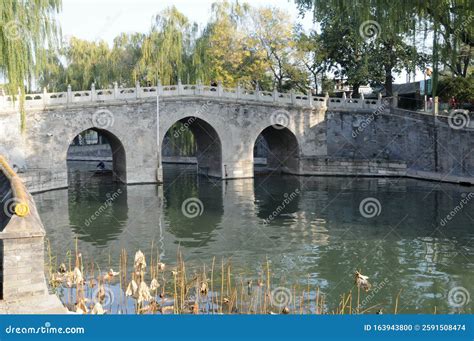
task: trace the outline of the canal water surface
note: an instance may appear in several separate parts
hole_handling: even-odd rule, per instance
[[[93,259],[100,269],[118,268],[121,249],[126,249],[131,257],[139,249],[148,252],[152,246],[157,247],[162,263],[176,264],[178,249],[189,267],[210,264],[213,258],[230,260],[235,273],[245,281],[254,280],[265,271],[268,260],[276,284],[288,287],[309,285],[313,296],[317,287],[324,293],[328,310],[335,309],[344,293],[354,290],[354,273],[357,269],[369,277],[372,287],[369,298],[364,301],[365,307],[376,305],[386,313],[394,312],[395,299],[399,294],[398,313],[474,313],[474,277],[474,197],[472,188],[410,179],[330,177],[298,177],[287,175],[261,175],[251,179],[220,181],[197,175],[196,166],[170,165],[164,167],[164,184],[126,186],[115,183],[107,176],[92,176],[95,164],[71,163],[70,188],[42,193],[34,195],[53,253],[65,260],[69,250],[74,250],[76,237],[84,259]]]

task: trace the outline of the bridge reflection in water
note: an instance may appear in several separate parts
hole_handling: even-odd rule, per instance
[[[327,296],[329,308],[339,303],[339,296],[352,288],[352,274],[357,268],[370,276],[372,283],[385,283],[383,290],[374,293],[373,302],[392,309],[398,292],[402,289],[399,311],[432,313],[435,307],[442,312],[452,311],[445,296],[453,286],[462,286],[472,293],[474,289],[474,271],[465,271],[474,267],[472,216],[469,210],[460,210],[447,227],[441,227],[440,222],[462,199],[462,188],[454,185],[432,183],[409,179],[392,179],[328,177],[258,176],[253,179],[220,181],[196,175],[196,165],[168,166],[164,169],[164,186],[144,185],[123,187],[111,181],[77,178],[69,189],[36,194],[35,199],[54,252],[64,257],[66,250],[74,248],[74,237],[78,238],[79,248],[85,257],[92,257],[103,268],[118,267],[120,250],[124,247],[131,256],[138,248],[148,252],[152,244],[159,247],[164,263],[174,264],[179,247],[188,263],[200,265],[212,263],[212,258],[231,257],[233,266],[246,279],[254,278],[263,269],[268,257],[276,283],[318,286]],[[359,205],[365,198],[376,198],[381,205],[375,217],[367,218],[361,215]],[[198,198],[203,206],[188,214],[197,216],[189,218],[182,213],[183,202],[190,198]],[[123,191],[87,227],[85,222],[119,189]],[[474,306],[472,301],[464,309],[472,314]]]

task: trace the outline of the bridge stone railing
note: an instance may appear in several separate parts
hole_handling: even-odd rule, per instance
[[[138,84],[133,88],[121,88],[115,83],[113,88],[105,89],[96,89],[93,83],[91,90],[72,91],[70,85],[67,92],[48,93],[45,89],[42,93],[25,95],[24,108],[42,108],[59,105],[82,104],[93,102],[103,102],[139,99],[157,97],[175,97],[196,96],[208,98],[218,98],[251,101],[266,103],[271,103],[284,106],[296,106],[309,108],[334,109],[376,109],[382,105],[382,98],[374,99],[365,99],[362,94],[360,98],[355,99],[343,97],[339,98],[331,98],[327,95],[324,97],[292,92],[286,93],[262,91],[257,89],[250,90],[241,87],[231,88],[223,87],[220,83],[216,86],[207,86],[200,83],[192,85],[179,83],[175,85],[162,85],[147,87],[142,87]],[[19,109],[19,95],[0,96],[0,109]]]

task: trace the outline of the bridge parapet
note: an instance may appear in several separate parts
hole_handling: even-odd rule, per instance
[[[65,309],[55,295],[50,295],[47,288],[44,271],[44,242],[45,232],[32,197],[27,191],[21,180],[8,164],[4,157],[0,155],[0,201],[1,205],[0,246],[0,313],[64,313]]]
[[[49,93],[45,90],[41,93],[25,95],[24,108],[43,108],[60,105],[68,105],[94,103],[104,103],[116,101],[124,101],[161,97],[179,97],[194,96],[217,99],[219,98],[248,101],[278,105],[320,109],[341,109],[345,110],[376,109],[382,105],[382,99],[364,99],[363,95],[356,99],[343,97],[335,98],[316,96],[292,92],[287,93],[263,91],[256,89],[247,89],[239,86],[235,88],[223,87],[220,83],[216,86],[209,86],[201,84],[184,84],[180,82],[176,85],[162,85],[146,87],[142,87],[138,84],[132,88],[119,88],[116,82],[113,88],[105,89],[95,89],[94,83],[90,90],[72,91],[70,85],[67,92],[57,92]],[[0,96],[0,109],[7,110],[19,110],[20,94],[16,95]]]

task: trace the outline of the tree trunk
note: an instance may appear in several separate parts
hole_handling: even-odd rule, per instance
[[[354,98],[358,98],[359,96],[359,92],[360,84],[358,83],[353,85],[352,97]]]
[[[317,73],[313,73],[314,79],[314,86],[316,96],[318,93],[319,95],[317,77]]]
[[[385,85],[386,96],[392,96],[393,94],[393,85],[392,68],[390,65],[385,65]]]

